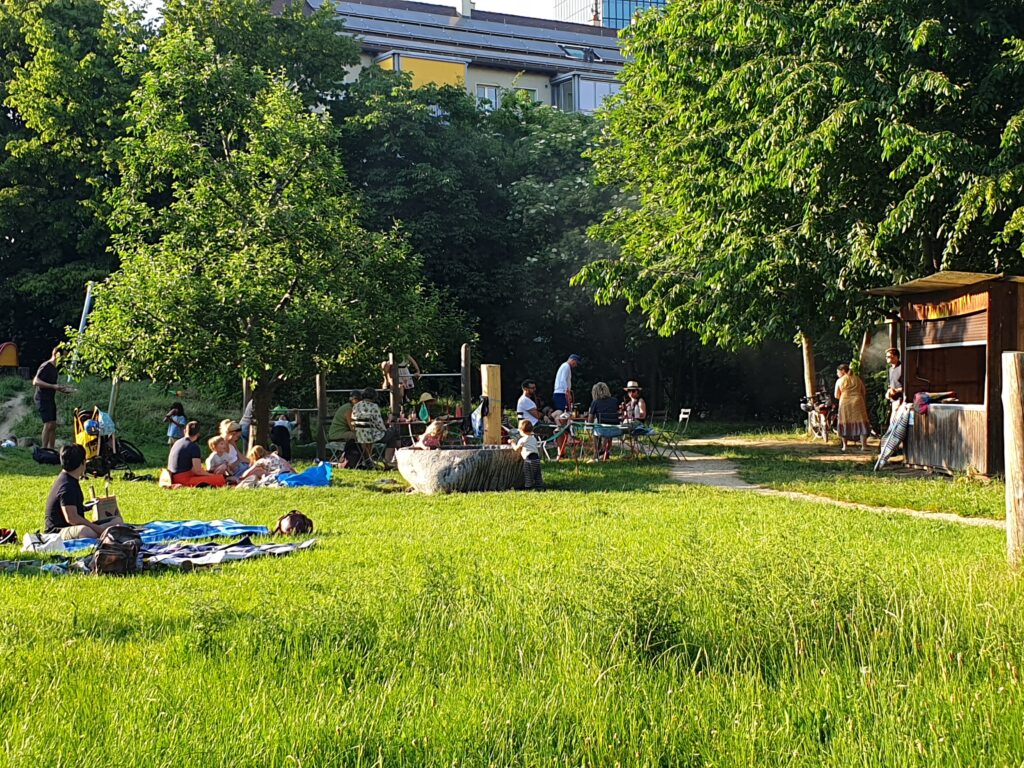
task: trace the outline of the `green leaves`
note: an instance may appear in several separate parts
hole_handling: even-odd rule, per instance
[[[1017,164],[1024,91],[1020,74],[1024,10],[1017,4],[995,0],[967,7],[953,2],[748,2],[744,0],[710,0],[670,6],[663,14],[648,15],[625,34],[631,60],[623,75],[624,86],[595,156],[602,181],[623,186],[636,204],[612,210],[593,234],[621,247],[621,257],[588,265],[576,279],[595,288],[600,301],[623,299],[665,335],[687,328],[725,347],[791,336],[797,327],[815,336],[840,328],[855,338],[878,310],[861,289],[945,267],[991,270],[994,265],[1020,264],[1021,238],[1005,229],[1008,213],[1021,204],[1021,189],[1005,172]]]

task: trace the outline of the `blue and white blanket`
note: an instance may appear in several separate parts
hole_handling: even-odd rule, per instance
[[[197,520],[181,521],[157,521],[145,524],[140,533],[144,546],[168,542],[194,540],[217,537],[232,538],[249,535],[269,535],[269,530],[266,526],[244,525],[233,520],[228,520],[202,521]],[[66,552],[76,552],[95,546],[97,539],[78,539],[64,542]]]

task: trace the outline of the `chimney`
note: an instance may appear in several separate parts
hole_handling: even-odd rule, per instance
[[[467,17],[472,17],[472,13],[474,8],[475,3],[474,0],[461,0],[461,15]]]

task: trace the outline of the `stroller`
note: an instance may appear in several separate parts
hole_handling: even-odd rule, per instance
[[[75,409],[73,421],[75,443],[82,446],[86,453],[86,472],[96,477],[110,477],[112,472],[122,470],[126,472],[126,479],[133,477],[129,464],[143,464],[145,460],[140,450],[126,440],[119,440],[116,435],[116,426],[110,415],[102,411],[96,406],[92,410]]]

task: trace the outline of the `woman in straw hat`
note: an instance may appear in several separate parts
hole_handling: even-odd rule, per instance
[[[624,424],[641,424],[645,423],[648,417],[648,411],[645,401],[641,395],[642,389],[636,380],[629,380],[624,388],[626,394],[626,398],[622,406],[622,420]]]

